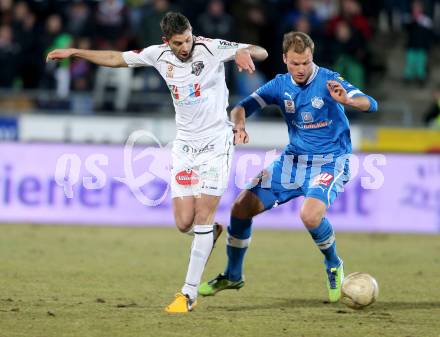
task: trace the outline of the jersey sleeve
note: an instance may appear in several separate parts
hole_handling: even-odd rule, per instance
[[[332,74],[330,79],[339,82],[347,92],[348,97],[350,98],[358,96],[366,96],[362,91],[350,83],[346,80],[338,73],[334,72]]]
[[[244,99],[238,104],[244,108],[246,113],[246,117],[249,116],[257,110],[263,108],[268,105],[277,103],[277,99],[279,92],[279,76],[276,77],[258,89],[249,96]]]
[[[218,39],[214,39],[209,42],[210,49],[215,57],[221,62],[225,62],[233,60],[237,51],[238,50],[250,46],[249,44],[245,44]]]
[[[136,50],[126,51],[122,53],[123,58],[129,67],[151,66],[155,65],[157,60],[160,54],[165,50],[156,45],[154,45],[140,50]]]
[[[378,110],[378,105],[376,100],[370,96],[364,93],[359,89],[344,79],[341,75],[337,73],[333,73],[331,77],[332,80],[336,80],[338,82],[343,86],[347,93],[347,96],[350,98],[361,96],[365,97],[369,100],[370,104],[370,108],[366,111],[369,112],[374,112]]]

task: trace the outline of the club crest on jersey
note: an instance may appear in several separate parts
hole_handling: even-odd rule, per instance
[[[295,105],[293,100],[284,100],[284,104],[286,113],[295,113]]]
[[[313,116],[311,112],[302,112],[301,115],[302,119],[304,123],[310,123],[314,121]]]
[[[192,63],[192,72],[190,73],[197,75],[195,76],[199,76],[204,68],[204,64],[203,61],[197,61]]]
[[[317,109],[321,109],[323,107],[324,103],[323,99],[320,97],[319,97],[316,96],[311,99],[312,106]]]

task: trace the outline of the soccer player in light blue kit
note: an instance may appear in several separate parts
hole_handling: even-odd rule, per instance
[[[288,127],[290,141],[279,158],[275,161],[258,176],[253,185],[242,191],[233,204],[230,224],[228,228],[227,251],[228,263],[224,272],[212,280],[199,285],[199,294],[206,296],[214,295],[219,291],[227,289],[238,289],[244,286],[242,268],[245,254],[251,239],[252,217],[301,195],[305,197],[300,213],[301,218],[315,243],[325,257],[326,278],[330,302],[336,302],[340,299],[342,281],[344,276],[343,263],[336,251],[335,234],[329,221],[325,216],[326,211],[349,178],[348,159],[352,149],[350,137],[349,123],[344,111],[344,105],[368,112],[377,111],[377,102],[346,81],[337,73],[325,68],[319,67],[313,62],[314,43],[308,35],[300,32],[285,33],[283,44],[283,59],[289,72],[276,77],[243,100],[231,111],[231,118],[234,124],[235,144],[248,143],[248,136],[245,130],[245,119],[258,109],[270,104],[275,104],[280,107]]]

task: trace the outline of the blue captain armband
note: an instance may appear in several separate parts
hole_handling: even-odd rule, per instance
[[[256,100],[254,96],[254,94],[248,96],[239,102],[238,105],[243,107],[245,110],[245,114],[246,118],[253,114],[254,112],[260,108],[262,108],[261,103]]]

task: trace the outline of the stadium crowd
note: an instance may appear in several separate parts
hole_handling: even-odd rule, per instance
[[[228,84],[235,94],[246,95],[275,74],[285,71],[281,56],[281,44],[283,33],[293,30],[306,32],[314,39],[318,47],[314,57],[318,64],[331,67],[342,74],[352,83],[361,88],[368,86],[371,75],[384,70],[385,66],[376,60],[372,46],[375,36],[381,33],[378,17],[385,17],[385,29],[388,33],[406,35],[406,67],[402,71],[402,79],[409,82],[426,80],[429,51],[436,38],[435,32],[439,25],[434,12],[439,0],[376,0],[362,2],[357,0],[212,0],[208,1],[196,0],[111,0],[91,1],[51,0],[27,1],[0,0],[0,88],[55,89],[59,98],[67,98],[71,93],[94,90],[98,98],[106,84],[119,81],[119,88],[131,87],[127,84],[138,83],[137,89],[151,91],[163,91],[168,90],[148,78],[152,73],[149,69],[112,73],[97,74],[98,68],[80,59],[58,63],[45,63],[45,56],[51,49],[71,47],[89,49],[129,50],[162,43],[159,22],[163,15],[169,10],[180,11],[190,19],[195,35],[262,45],[270,52],[269,60],[258,66],[259,71],[256,75],[250,76],[236,72],[231,66],[228,70]],[[121,95],[117,109],[126,109],[128,95]],[[143,72],[140,83],[131,80],[139,72]]]

